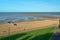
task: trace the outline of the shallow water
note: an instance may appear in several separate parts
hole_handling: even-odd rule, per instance
[[[48,16],[53,16],[60,17],[60,12],[48,12],[50,13],[44,12],[46,13],[42,12],[0,12],[0,23],[5,23],[10,21],[13,22],[19,22],[26,21],[39,20],[48,20],[49,18],[38,17],[41,15]]]

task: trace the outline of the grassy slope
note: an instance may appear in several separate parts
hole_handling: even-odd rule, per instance
[[[11,35],[10,36],[1,38],[0,40],[49,40],[50,38],[53,33],[53,31],[57,28],[53,27],[51,28],[47,28],[43,29],[35,30],[28,32],[22,33]]]

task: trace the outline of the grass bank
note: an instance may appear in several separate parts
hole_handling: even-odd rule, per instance
[[[53,33],[53,31],[57,28],[53,27],[49,27],[51,28],[47,28],[35,30],[27,32],[16,34],[5,37],[0,38],[0,40],[49,40],[51,37]]]

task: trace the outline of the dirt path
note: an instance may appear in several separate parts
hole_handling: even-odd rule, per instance
[[[58,28],[54,33],[51,40],[60,40],[60,30]]]

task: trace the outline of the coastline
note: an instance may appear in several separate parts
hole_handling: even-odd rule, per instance
[[[0,24],[0,36],[6,35],[10,35],[8,34],[9,30],[8,32],[9,28],[10,28],[10,34],[14,34],[18,33],[23,32],[34,30],[40,29],[43,28],[47,28],[53,26],[51,25],[58,26],[59,22],[59,19],[54,19],[50,20],[46,20],[36,21],[24,22],[20,22],[12,23],[8,24],[10,23]],[[16,24],[17,24],[17,26],[13,25]]]
[[[21,16],[20,15],[12,16],[6,16],[1,18],[0,16],[0,24],[3,24],[9,22],[9,21],[14,22],[20,22],[31,21],[42,20],[46,20],[55,19],[59,19],[59,17],[53,16],[40,15],[34,14],[30,15],[26,14],[28,15],[23,16],[25,15]]]

